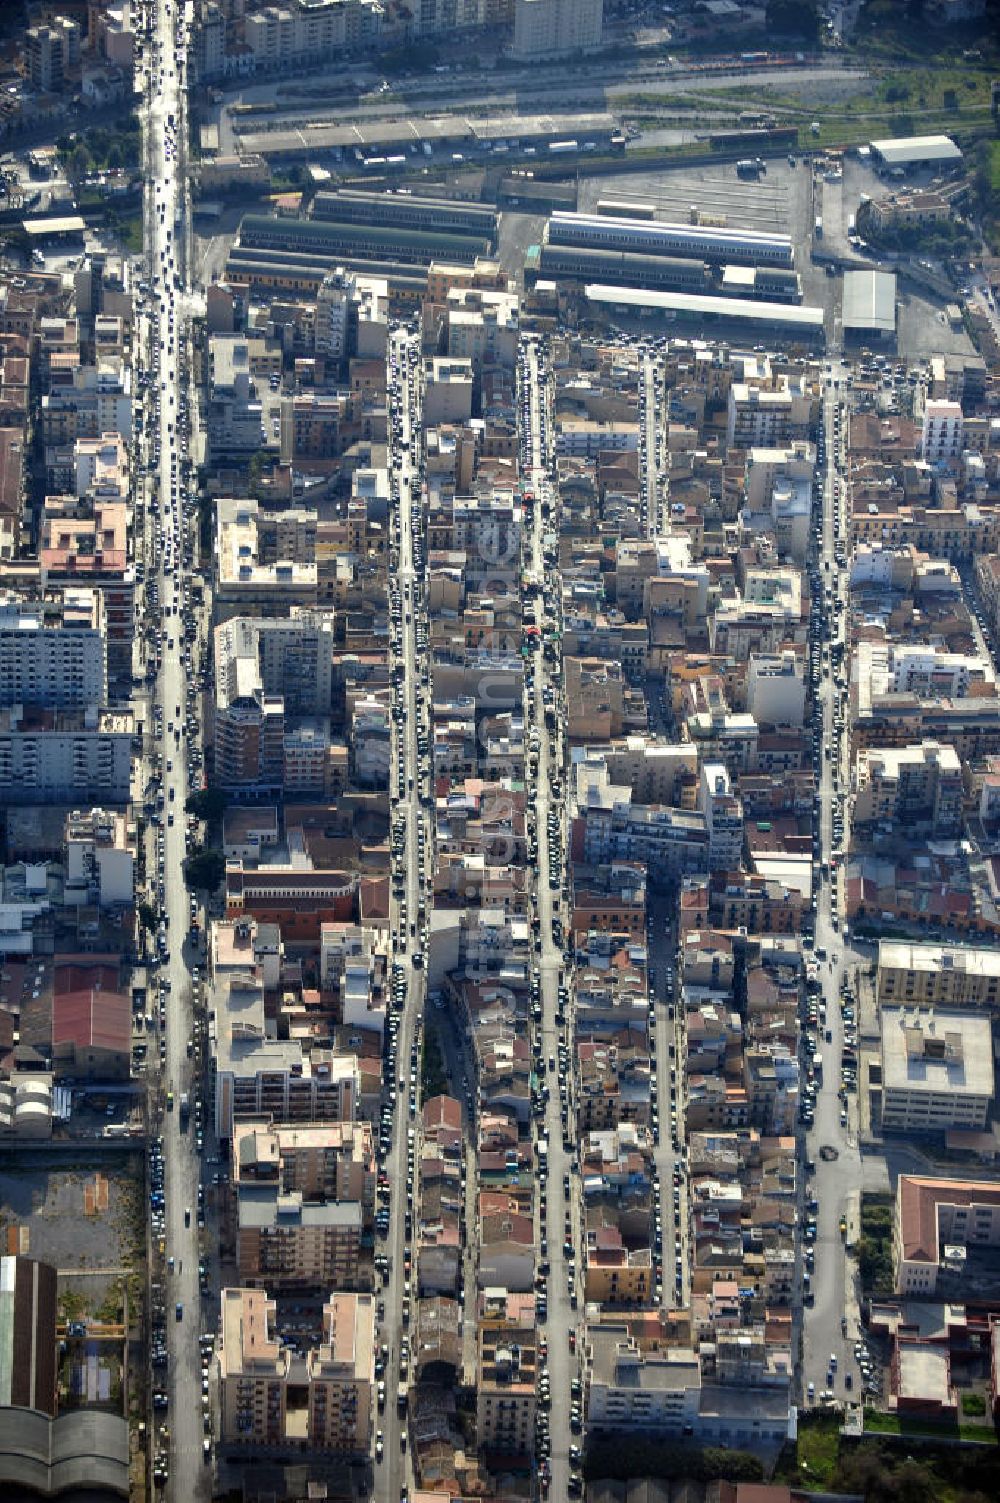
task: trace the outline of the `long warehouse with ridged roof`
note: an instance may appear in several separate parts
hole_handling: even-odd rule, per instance
[[[349,263],[358,258],[401,261],[422,264],[438,259],[470,263],[492,251],[490,236],[379,225],[370,225],[247,214],[241,222],[240,247],[303,253],[313,257],[334,257]]]
[[[767,232],[615,217],[604,215],[556,211],[550,216],[546,229],[546,243],[667,257],[691,257],[715,263],[765,264],[791,268],[795,260],[791,236]]]

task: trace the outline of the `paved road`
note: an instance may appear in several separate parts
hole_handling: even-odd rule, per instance
[[[857,1331],[853,1314],[844,1334],[840,1323],[854,1296],[848,1281],[853,1266],[847,1262],[839,1222],[848,1207],[848,1195],[860,1187],[862,1173],[857,1141],[856,1097],[848,1097],[849,1122],[844,1126],[839,1091],[843,1029],[839,995],[845,974],[842,925],[841,870],[820,884],[815,937],[829,1040],[820,1032],[817,1045],[825,1060],[812,1129],[807,1134],[807,1156],[816,1163],[810,1185],[818,1200],[813,1306],[805,1308],[803,1335],[803,1389],[812,1381],[817,1396],[829,1387],[829,1355],[837,1355],[835,1393],[845,1398],[843,1384]],[[840,362],[833,361],[823,403],[827,448],[822,484],[823,527],[819,559],[822,591],[831,590],[831,598],[824,611],[832,623],[830,643],[844,636],[848,584],[847,569],[836,562],[836,548],[847,522],[842,488],[838,484],[838,463],[843,458],[844,433],[837,439],[834,422],[841,396],[831,382],[847,373]],[[834,838],[834,808],[847,766],[848,743],[845,729],[841,732],[834,723],[839,701],[834,676],[835,668],[824,651],[824,663],[829,663],[829,677],[821,677],[817,708],[820,719],[822,753],[819,780],[820,814],[820,860],[825,864],[846,847],[847,829]],[[837,1157],[827,1162],[819,1155],[822,1146],[835,1148]],[[838,595],[844,605],[836,608]]]
[[[164,1255],[169,1259],[165,1294],[169,1360],[165,1385],[169,1394],[168,1497],[187,1501],[209,1494],[209,1469],[204,1465],[201,1381],[197,1198],[200,1170],[193,1127],[181,1124],[180,1093],[193,1089],[193,1063],[187,1052],[192,1031],[191,970],[194,957],[185,942],[190,920],[189,898],[184,885],[186,769],[186,691],[191,677],[184,661],[182,610],[185,581],[184,524],[179,487],[178,414],[185,381],[181,354],[186,345],[175,277],[182,276],[181,250],[190,210],[182,151],[186,130],[183,23],[169,0],[157,0],[149,7],[153,20],[152,85],[145,103],[146,196],[144,248],[152,291],[146,332],[159,408],[147,432],[147,503],[147,549],[150,580],[157,580],[163,660],[153,699],[163,713],[160,743],[166,819],[158,834],[157,878],[161,886],[160,914],[167,926],[166,957],[159,971],[159,984],[166,983],[166,1056],[162,1071],[162,1087],[174,1093],[176,1107],[165,1114],[163,1125],[166,1214]]]
[[[418,1063],[415,1091],[410,1084],[411,1060],[421,1034],[425,1001],[425,971],[414,964],[414,954],[424,946],[421,934],[427,864],[420,851],[420,831],[428,841],[427,818],[417,796],[426,793],[429,785],[421,778],[417,744],[418,728],[426,725],[427,707],[419,679],[424,657],[415,643],[418,622],[427,625],[423,572],[415,567],[414,540],[421,534],[411,515],[410,496],[420,499],[420,457],[422,450],[421,381],[416,341],[395,330],[390,341],[390,413],[399,426],[391,445],[392,462],[398,461],[398,503],[394,506],[393,541],[400,559],[390,579],[399,585],[402,613],[395,660],[403,666],[404,717],[396,723],[391,784],[394,824],[402,820],[405,830],[404,867],[405,910],[397,899],[392,900],[392,925],[400,940],[393,950],[394,964],[401,967],[406,993],[397,1046],[395,1075],[404,1079],[408,1089],[397,1096],[392,1142],[386,1165],[391,1190],[389,1238],[380,1246],[392,1260],[388,1283],[383,1292],[385,1316],[378,1339],[389,1346],[386,1410],[375,1422],[383,1435],[384,1456],[374,1467],[374,1498],[395,1503],[409,1479],[409,1452],[401,1450],[407,1419],[397,1413],[396,1400],[403,1337],[413,1344],[414,1324],[404,1325],[403,1308],[406,1281],[411,1281],[410,1310],[416,1315],[415,1279],[411,1280],[406,1261],[412,1250],[412,1238],[406,1235],[405,1217],[408,1207],[415,1207],[418,1185],[408,1177],[409,1128],[414,1128],[414,1157],[417,1145],[420,1071]]]
[[[547,1146],[539,1155],[539,1228],[540,1270],[549,1269],[544,1284],[548,1316],[539,1324],[546,1342],[551,1401],[548,1412],[552,1498],[562,1500],[568,1496],[570,1445],[577,1444],[570,1430],[571,1380],[579,1375],[579,1357],[570,1350],[570,1334],[575,1342],[583,1302],[582,1279],[586,1230],[575,1149],[567,1152],[563,1142],[577,1138],[570,1061],[574,1035],[571,1008],[565,1007],[563,1024],[558,1022],[559,988],[564,979],[564,948],[553,936],[553,921],[566,921],[560,893],[565,867],[563,799],[553,798],[553,784],[564,777],[560,733],[546,728],[544,691],[547,686],[554,700],[556,727],[564,724],[558,668],[536,652],[528,662],[533,663],[534,693],[527,689],[525,711],[529,735],[538,752],[537,773],[529,779],[529,834],[533,827],[538,842],[534,913],[538,921],[533,962],[538,972],[542,1018],[534,1034],[540,1048],[539,1083],[550,1091],[542,1122],[536,1122],[536,1142]],[[521,425],[527,451],[524,480],[537,497],[532,520],[527,522],[523,549],[527,570],[540,587],[554,572],[544,559],[543,538],[548,525],[557,532],[558,495],[547,474],[551,460],[552,396],[548,375],[542,375],[540,346],[530,343],[521,370],[521,391],[529,398],[529,419]],[[553,511],[548,523],[542,517],[542,501],[547,499]],[[559,872],[555,891],[550,882],[550,870]],[[548,627],[556,623],[548,610],[542,618]]]

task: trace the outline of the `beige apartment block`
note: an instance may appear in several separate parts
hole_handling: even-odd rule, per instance
[[[914,943],[909,941],[883,940],[879,946],[877,974],[877,998],[882,1007],[888,1004],[962,1008],[975,1007],[994,1010],[1000,993],[1000,952],[988,948]]]
[[[477,1437],[483,1450],[519,1455],[528,1453],[533,1447],[537,1379],[539,1366],[534,1298],[531,1294],[513,1294],[504,1289],[484,1290],[481,1300],[478,1344]]]
[[[218,1356],[222,1442],[233,1445],[278,1445],[284,1440],[287,1378],[291,1359],[274,1332],[276,1305],[263,1290],[231,1288],[222,1291]]]
[[[515,0],[512,54],[515,58],[529,61],[595,50],[601,46],[603,21],[603,0]]]
[[[370,1294],[332,1293],[323,1310],[323,1340],[303,1357],[286,1348],[274,1331],[276,1305],[263,1290],[231,1288],[222,1290],[220,1332],[217,1346],[222,1443],[250,1448],[293,1446],[351,1456],[366,1455],[370,1444],[375,1347],[375,1304]]]
[[[359,1455],[368,1452],[371,1435],[375,1350],[375,1302],[368,1294],[337,1293],[331,1296],[323,1310],[323,1341],[306,1358],[309,1397],[308,1434],[310,1448],[343,1454]]]

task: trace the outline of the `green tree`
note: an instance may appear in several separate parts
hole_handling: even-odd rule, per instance
[[[145,901],[138,905],[137,912],[141,923],[149,934],[155,933],[157,926],[157,913],[154,905]]]
[[[190,889],[213,892],[218,888],[225,874],[225,859],[219,850],[202,848],[194,853],[185,861],[184,867],[185,881]]]
[[[820,28],[819,7],[815,0],[767,0],[766,11],[766,26],[769,33],[784,36],[794,36],[811,43],[819,39]]]
[[[106,165],[109,171],[116,171],[121,170],[124,165],[124,158],[122,149],[118,142],[112,142],[108,149],[106,160]]]
[[[209,788],[192,793],[187,799],[185,805],[186,812],[209,823],[217,822],[222,819],[228,804],[227,796],[221,789]]]
[[[67,173],[71,182],[77,185],[82,182],[90,170],[91,166],[90,154],[83,142],[78,142],[73,148],[69,156],[67,164]]]

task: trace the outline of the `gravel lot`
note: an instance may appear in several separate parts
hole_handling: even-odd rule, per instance
[[[49,1168],[42,1161],[22,1170],[0,1168],[0,1224],[5,1252],[12,1228],[25,1228],[20,1245],[29,1256],[54,1264],[60,1274],[60,1295],[68,1288],[81,1295],[91,1309],[97,1309],[114,1280],[111,1273],[107,1277],[86,1275],[88,1270],[116,1269],[125,1264],[132,1266],[142,1262],[142,1189],[138,1166],[133,1173],[123,1171],[119,1163],[110,1161],[96,1170]],[[87,1215],[86,1201],[97,1188],[96,1176],[99,1172],[106,1187],[106,1209]]]

